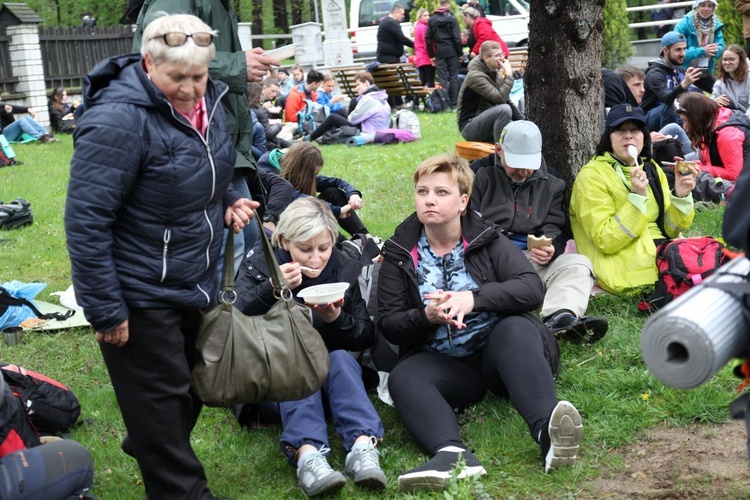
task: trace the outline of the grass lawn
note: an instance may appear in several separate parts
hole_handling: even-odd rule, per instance
[[[623,471],[622,446],[637,439],[643,429],[659,424],[682,426],[692,422],[721,422],[729,420],[727,405],[733,398],[736,382],[727,369],[701,388],[685,392],[666,388],[648,373],[640,355],[640,330],[646,318],[637,312],[634,298],[594,297],[588,313],[608,317],[611,330],[602,341],[592,346],[561,345],[563,368],[557,383],[559,398],[571,400],[583,415],[585,435],[578,466],[544,475],[538,449],[521,418],[508,402],[491,396],[459,417],[462,434],[489,472],[487,478],[452,489],[445,498],[510,497],[572,498],[589,491],[588,481],[605,471]],[[119,446],[125,431],[103,362],[90,328],[46,334],[27,332],[25,344],[11,348],[0,344],[0,358],[58,378],[72,388],[83,404],[82,418],[93,422],[73,430],[72,437],[90,449],[96,462],[95,494],[104,499],[127,499],[144,497],[137,463],[122,453]],[[47,293],[66,289],[71,281],[62,219],[73,138],[62,135],[60,144],[25,144],[14,148],[24,165],[0,170],[0,199],[8,201],[20,196],[31,201],[35,221],[32,226],[0,234],[0,281],[46,282],[49,287],[37,297],[57,303]],[[455,126],[455,114],[420,114],[423,139],[412,144],[353,148],[329,146],[322,148],[327,163],[322,174],[343,177],[362,191],[365,205],[360,215],[373,234],[387,238],[398,223],[413,211],[411,176],[417,164],[429,155],[452,151],[454,142],[461,140]],[[279,429],[247,431],[237,425],[232,414],[222,409],[205,409],[193,434],[193,443],[215,494],[236,499],[305,497],[296,486],[295,471],[287,465],[278,445]],[[394,409],[375,401],[386,428],[381,463],[390,480],[386,497],[402,497],[395,481],[399,473],[421,463],[426,459],[401,425]],[[720,235],[722,208],[700,209],[691,234]],[[333,437],[330,463],[342,471],[344,455],[339,438]],[[384,496],[356,489],[350,484],[343,490],[342,497],[371,498]]]

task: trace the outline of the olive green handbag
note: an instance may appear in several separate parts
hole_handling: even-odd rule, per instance
[[[328,351],[319,333],[313,328],[310,308],[296,302],[284,279],[272,248],[260,222],[256,216],[262,245],[277,301],[265,315],[247,316],[233,306],[237,296],[234,290],[233,264],[234,244],[231,235],[227,240],[224,257],[222,287],[219,304],[205,313],[197,338],[198,357],[192,372],[192,385],[195,392],[207,406],[223,407],[238,403],[254,403],[276,401],[290,401],[302,399],[319,390],[326,378],[330,364]]]

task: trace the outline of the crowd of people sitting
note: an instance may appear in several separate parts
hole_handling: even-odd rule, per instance
[[[456,106],[458,131],[468,140],[493,143],[495,152],[472,163],[440,154],[420,161],[413,175],[414,209],[383,244],[375,297],[363,296],[356,281],[363,263],[343,250],[346,234],[377,241],[359,216],[364,194],[345,180],[322,175],[323,155],[315,141],[333,127],[355,127],[365,134],[387,126],[392,106],[367,71],[357,75],[356,98],[338,95],[334,76],[296,66],[248,84],[248,103],[256,170],[240,168],[220,99],[227,85],[206,75],[216,51],[216,31],[190,15],[156,17],[142,32],[141,53],[119,57],[119,70],[101,66],[86,97],[93,107],[78,121],[61,88],[50,95],[50,111],[60,132],[72,115],[76,138],[65,218],[76,295],[95,331],[129,432],[122,449],[137,460],[151,494],[181,492],[185,497],[210,498],[202,467],[188,441],[202,403],[188,388],[199,311],[215,301],[222,247],[221,230],[243,243],[235,258],[237,308],[247,314],[265,314],[276,300],[252,217],[260,217],[286,281],[294,292],[323,283],[351,282],[343,300],[311,307],[312,322],[328,347],[331,369],[322,388],[306,399],[278,404],[281,449],[307,496],[334,493],[350,479],[362,487],[385,489],[387,482],[379,462],[384,426],[367,394],[362,368],[349,352],[370,349],[376,341],[389,342],[394,358],[385,386],[409,434],[429,456],[428,462],[399,474],[398,485],[405,492],[442,490],[455,474],[459,480],[488,474],[479,459],[487,450],[470,450],[460,433],[456,413],[482,400],[488,391],[512,401],[538,447],[544,472],[576,464],[583,435],[583,419],[573,403],[558,398],[555,379],[561,368],[559,341],[593,344],[607,335],[608,319],[585,314],[595,285],[612,294],[637,294],[656,281],[655,246],[688,230],[693,220],[696,177],[702,172],[722,181],[728,190],[750,158],[746,53],[737,45],[724,46],[714,0],[696,1],[688,22],[661,37],[662,53],[645,72],[628,66],[605,72],[603,129],[593,157],[577,175],[568,204],[564,180],[542,156],[542,132],[508,101],[514,81],[505,45],[488,33],[480,8],[466,7],[467,43],[453,43],[461,35],[442,2],[436,12],[419,11],[420,34],[415,46],[434,40],[418,63],[421,76],[429,82],[433,64]],[[686,176],[656,162],[653,145],[669,136],[681,142],[677,160],[693,159]],[[344,475],[330,467],[327,415],[331,415],[346,454]],[[327,110],[327,116],[311,133],[289,134],[310,101]],[[137,392],[144,362],[161,375],[165,399]],[[458,90],[452,60],[465,44],[472,46],[465,79]],[[190,99],[177,99],[170,82],[179,76],[191,81]],[[147,418],[157,407],[180,417],[181,425]],[[137,142],[144,126],[160,141]],[[404,9],[396,5],[389,16],[397,26]],[[194,158],[210,158],[213,169],[201,169]],[[714,59],[722,61],[718,80],[710,74]],[[163,172],[167,155],[171,163],[178,176]],[[156,346],[163,344],[185,356],[172,356]],[[144,266],[143,276],[126,271]],[[116,120],[121,128],[103,127]]]

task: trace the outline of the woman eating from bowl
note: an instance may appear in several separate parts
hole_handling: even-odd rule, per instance
[[[613,106],[606,118],[606,128],[597,146],[595,156],[579,171],[573,186],[570,208],[570,219],[578,252],[584,254],[592,261],[599,286],[615,294],[634,292],[646,285],[653,285],[658,276],[655,259],[657,244],[668,238],[675,238],[690,227],[694,216],[692,192],[698,172],[696,165],[688,165],[689,173],[676,176],[674,193],[671,192],[665,174],[647,154],[652,149],[644,111],[628,104]]]
[[[128,433],[122,444],[123,451],[137,460],[148,498],[215,498],[208,488],[205,472],[191,445],[190,436],[203,404],[190,389],[196,339],[203,311],[215,305],[219,289],[216,266],[223,246],[222,231],[226,224],[237,232],[249,221],[257,204],[241,197],[230,186],[236,159],[220,98],[228,91],[226,84],[210,80],[207,68],[215,53],[212,28],[191,15],[165,15],[154,18],[145,28],[141,53],[114,57],[100,62],[84,80],[84,97],[87,110],[77,125],[65,211],[67,242],[77,300],[94,329]]]
[[[574,464],[583,433],[580,415],[571,403],[557,400],[554,377],[560,370],[558,343],[533,312],[542,302],[545,290],[536,272],[517,246],[468,208],[474,175],[464,160],[440,155],[421,162],[414,175],[416,212],[399,225],[393,237],[385,242],[378,286],[377,325],[387,339],[399,347],[399,359],[388,380],[389,392],[407,430],[432,459],[400,475],[397,483],[404,492],[444,489],[460,459],[465,463],[457,479],[485,475],[486,470],[461,439],[454,409],[461,411],[480,402],[488,390],[511,401],[521,415],[540,449],[545,471]],[[493,450],[477,450],[489,458],[494,456]]]
[[[379,489],[386,488],[386,478],[379,465],[379,453],[376,447],[383,437],[382,423],[365,390],[361,368],[349,351],[361,351],[373,346],[375,332],[374,325],[369,316],[357,282],[361,267],[359,262],[348,259],[334,247],[339,225],[325,202],[311,197],[296,199],[282,213],[272,239],[276,257],[286,282],[298,301],[306,301],[311,307],[314,327],[320,334],[329,350],[331,367],[323,387],[312,395],[299,401],[280,403],[282,423],[281,447],[291,465],[297,467],[298,484],[307,496],[331,493],[341,489],[346,483],[345,476],[329,467],[326,455],[330,451],[326,419],[326,406],[333,418],[334,426],[341,437],[346,452],[345,473],[358,485]],[[235,305],[247,315],[265,314],[277,301],[262,251],[249,255],[241,267],[236,287],[238,297]],[[312,286],[343,282],[349,285],[343,298],[318,303]]]
[[[750,117],[739,111],[721,107],[714,101],[700,93],[691,92],[681,95],[675,102],[676,112],[683,121],[683,127],[689,138],[693,147],[699,150],[698,167],[712,176],[726,181],[735,182],[742,171],[750,162],[750,142],[748,138],[750,123]]]

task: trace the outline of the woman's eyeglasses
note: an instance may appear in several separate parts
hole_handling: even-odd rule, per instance
[[[192,38],[195,45],[202,47],[208,46],[212,44],[214,35],[207,32],[198,32],[190,34],[179,32],[169,32],[162,35],[155,36],[151,38],[152,40],[157,39],[162,39],[167,46],[174,47],[178,47],[184,45],[188,38]]]
[[[723,58],[722,61],[725,62],[736,62],[740,59],[736,58]]]

